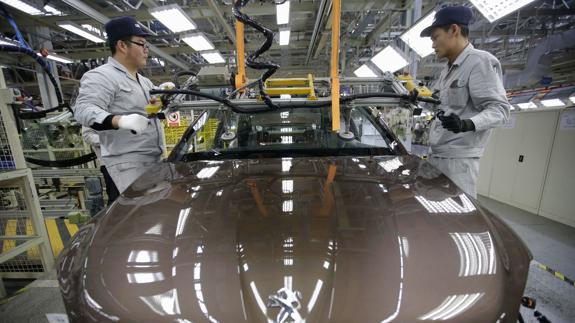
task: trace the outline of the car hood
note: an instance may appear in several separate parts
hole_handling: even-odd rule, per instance
[[[77,236],[61,257],[59,274],[68,312],[73,321],[127,320],[137,322],[325,322],[374,322],[436,320],[491,322],[515,319],[526,278],[530,256],[524,245],[507,226],[487,212],[429,164],[414,156],[383,156],[379,157],[289,158],[255,159],[162,164],[132,185],[113,206],[87,226],[86,234]]]

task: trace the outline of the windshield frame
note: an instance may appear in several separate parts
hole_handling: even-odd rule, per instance
[[[217,113],[217,110],[204,110],[185,131],[180,140],[174,147],[167,159],[170,162],[187,162],[199,160],[215,160],[261,158],[309,157],[366,156],[391,155],[405,155],[409,154],[401,142],[388,126],[381,116],[376,108],[362,106],[354,107],[356,109],[374,125],[382,137],[389,145],[389,147],[365,147],[343,148],[329,147],[318,149],[318,147],[302,148],[290,148],[286,147],[281,149],[273,148],[252,149],[243,151],[231,150],[216,150],[188,153],[183,153],[190,144],[189,141],[193,139],[202,128],[197,126],[202,119],[208,119]],[[328,107],[316,108],[319,109],[331,109]]]

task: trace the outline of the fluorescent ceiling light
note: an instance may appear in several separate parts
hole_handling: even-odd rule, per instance
[[[105,36],[103,37],[107,36],[105,32],[103,34],[101,30],[89,24],[82,24],[81,26],[82,28],[99,36],[103,36],[101,35]]]
[[[354,71],[355,76],[360,77],[369,77],[373,78],[377,77],[376,73],[370,68],[365,64],[363,65]]]
[[[48,54],[48,56],[46,58],[51,60],[66,64],[70,64],[73,63],[73,60],[54,54]],[[43,57],[41,53],[37,53],[38,56]]]
[[[431,11],[426,17],[422,19],[413,26],[400,37],[404,42],[422,58],[429,55],[433,53],[432,42],[430,37],[420,37],[420,35],[423,30],[424,29],[432,24],[436,11]]]
[[[280,30],[279,35],[279,44],[280,46],[284,46],[289,45],[290,37],[290,33],[291,33],[290,29],[283,29],[285,30]]]
[[[161,66],[162,67],[166,66],[165,65],[165,61],[159,58],[153,57],[152,60],[153,61],[157,64]]]
[[[101,37],[90,32],[71,22],[67,21],[63,22],[57,22],[58,26],[69,31],[96,43],[102,43],[106,41]]]
[[[209,64],[216,64],[225,63],[225,59],[223,57],[219,52],[220,51],[210,51],[206,52],[202,52],[201,55]]]
[[[13,41],[5,39],[0,39],[0,45],[6,45],[19,46],[19,44]]]
[[[392,46],[388,46],[385,48],[372,58],[371,61],[383,72],[390,72],[392,73],[397,71],[408,65],[408,63],[399,52],[397,52]]]
[[[537,108],[537,104],[536,106],[533,102],[528,102],[526,103],[518,103],[517,106],[522,109],[532,109]]]
[[[173,32],[176,33],[191,30],[193,30],[197,28],[193,22],[181,8],[176,3],[171,5],[163,6],[153,8],[149,10],[150,14],[153,16],[165,26]]]
[[[63,13],[55,8],[49,5],[45,5],[43,9],[53,15],[59,15],[59,16],[63,15]]]
[[[481,13],[490,23],[513,12],[530,3],[535,0],[469,0]]]
[[[575,104],[575,96],[571,96],[570,98],[569,96],[569,100],[573,103]]]
[[[23,1],[19,0],[0,0],[0,2],[1,2],[21,11],[27,14],[34,15],[43,15],[43,12],[39,9]]]
[[[186,35],[182,37],[182,40],[196,51],[201,51],[212,50],[215,48],[211,42],[203,35],[203,34],[199,33],[198,34],[194,34]]]
[[[561,107],[566,105],[559,99],[549,99],[547,100],[541,100],[540,102],[543,106],[548,107]]]
[[[283,3],[283,4],[279,5],[276,5],[277,21],[277,25],[289,24],[290,6],[290,1],[288,0]]]

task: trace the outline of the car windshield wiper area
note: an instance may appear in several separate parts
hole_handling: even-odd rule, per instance
[[[219,160],[242,159],[282,158],[289,157],[315,157],[360,156],[396,155],[397,153],[392,148],[377,147],[343,148],[315,148],[294,148],[272,149],[267,148],[263,149],[237,150],[233,149],[221,150],[215,150],[200,152],[189,153],[184,155],[181,161],[188,162],[202,160]]]

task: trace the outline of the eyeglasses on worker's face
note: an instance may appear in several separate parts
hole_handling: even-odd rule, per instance
[[[127,42],[137,45],[145,49],[149,49],[149,44],[145,42],[138,42],[130,40],[127,40]]]

